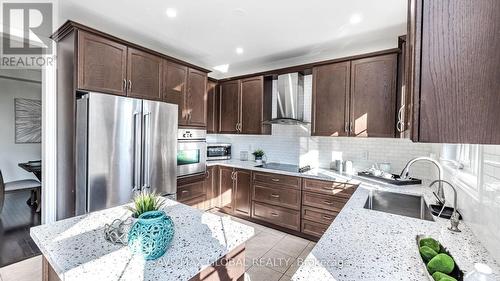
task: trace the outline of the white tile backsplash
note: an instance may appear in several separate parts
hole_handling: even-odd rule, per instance
[[[353,161],[354,167],[358,170],[371,167],[374,163],[391,163],[393,173],[399,173],[410,159],[420,156],[429,156],[433,151],[432,144],[416,144],[408,140],[400,139],[365,138],[331,137],[310,137],[310,125],[273,125],[272,136],[242,135],[209,135],[208,142],[226,142],[232,144],[232,153],[234,158],[239,158],[240,151],[244,150],[250,153],[257,148],[263,149],[266,153],[268,162],[290,163],[315,167],[329,168],[336,159]],[[432,166],[426,163],[419,163],[412,167],[411,176],[426,179],[433,179]]]
[[[479,240],[480,240],[496,260],[500,262],[500,145],[481,145],[479,148],[479,161],[473,165],[479,172],[475,176],[461,170],[451,167],[445,167],[445,179],[449,181],[457,188],[458,198],[458,209]],[[452,199],[453,195],[448,189],[446,193],[447,198]],[[436,148],[439,153],[443,146],[439,144]]]

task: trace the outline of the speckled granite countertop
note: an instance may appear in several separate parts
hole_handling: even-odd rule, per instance
[[[277,171],[253,167],[257,163],[249,161],[230,160],[211,162],[210,165],[221,165],[296,176],[360,183],[359,187],[302,264],[291,279],[296,281],[343,280],[428,280],[416,246],[416,235],[421,234],[428,235],[437,239],[447,247],[461,269],[467,272],[472,271],[474,263],[480,262],[488,264],[494,271],[496,279],[500,280],[500,267],[473,234],[469,227],[462,220],[459,227],[463,232],[453,233],[448,230],[449,220],[434,217],[434,222],[365,209],[364,206],[371,190],[380,190],[417,195],[423,195],[427,203],[435,203],[430,188],[421,185],[405,186],[397,186],[374,181],[356,176],[350,176],[325,169],[314,169],[303,174]]]
[[[155,261],[145,261],[141,256],[132,256],[127,246],[115,245],[105,240],[103,234],[104,223],[110,223],[117,218],[125,218],[131,214],[122,207],[118,207],[71,218],[54,223],[31,228],[31,236],[60,278],[65,281],[78,280],[104,280],[108,281],[119,280],[188,280],[223,256],[235,249],[254,235],[254,229],[226,218],[203,212],[168,199],[164,210],[173,219],[175,226],[175,234],[171,245],[164,256]]]

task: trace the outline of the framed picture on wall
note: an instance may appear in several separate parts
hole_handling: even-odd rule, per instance
[[[21,144],[22,143],[41,143],[41,100],[28,99],[20,98],[15,98],[15,143]]]

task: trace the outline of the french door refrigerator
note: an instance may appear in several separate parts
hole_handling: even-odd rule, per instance
[[[76,215],[121,205],[132,201],[134,193],[143,190],[148,190],[164,196],[176,194],[176,182],[177,128],[178,122],[177,105],[159,102],[89,92],[82,95],[77,99],[76,150],[76,177],[77,181],[76,194]]]

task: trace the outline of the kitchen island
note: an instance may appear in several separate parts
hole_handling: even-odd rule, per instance
[[[127,246],[114,244],[104,239],[104,225],[117,218],[126,219],[131,213],[122,207],[116,207],[32,228],[30,232],[31,236],[43,254],[43,281],[97,280],[101,281],[128,280],[229,280],[243,279],[245,269],[244,260],[245,242],[254,235],[254,228],[230,220],[230,218],[203,212],[171,200],[167,199],[164,210],[173,220],[175,227],[175,233],[172,242],[164,256],[154,261],[145,261],[140,255],[132,255]]]

